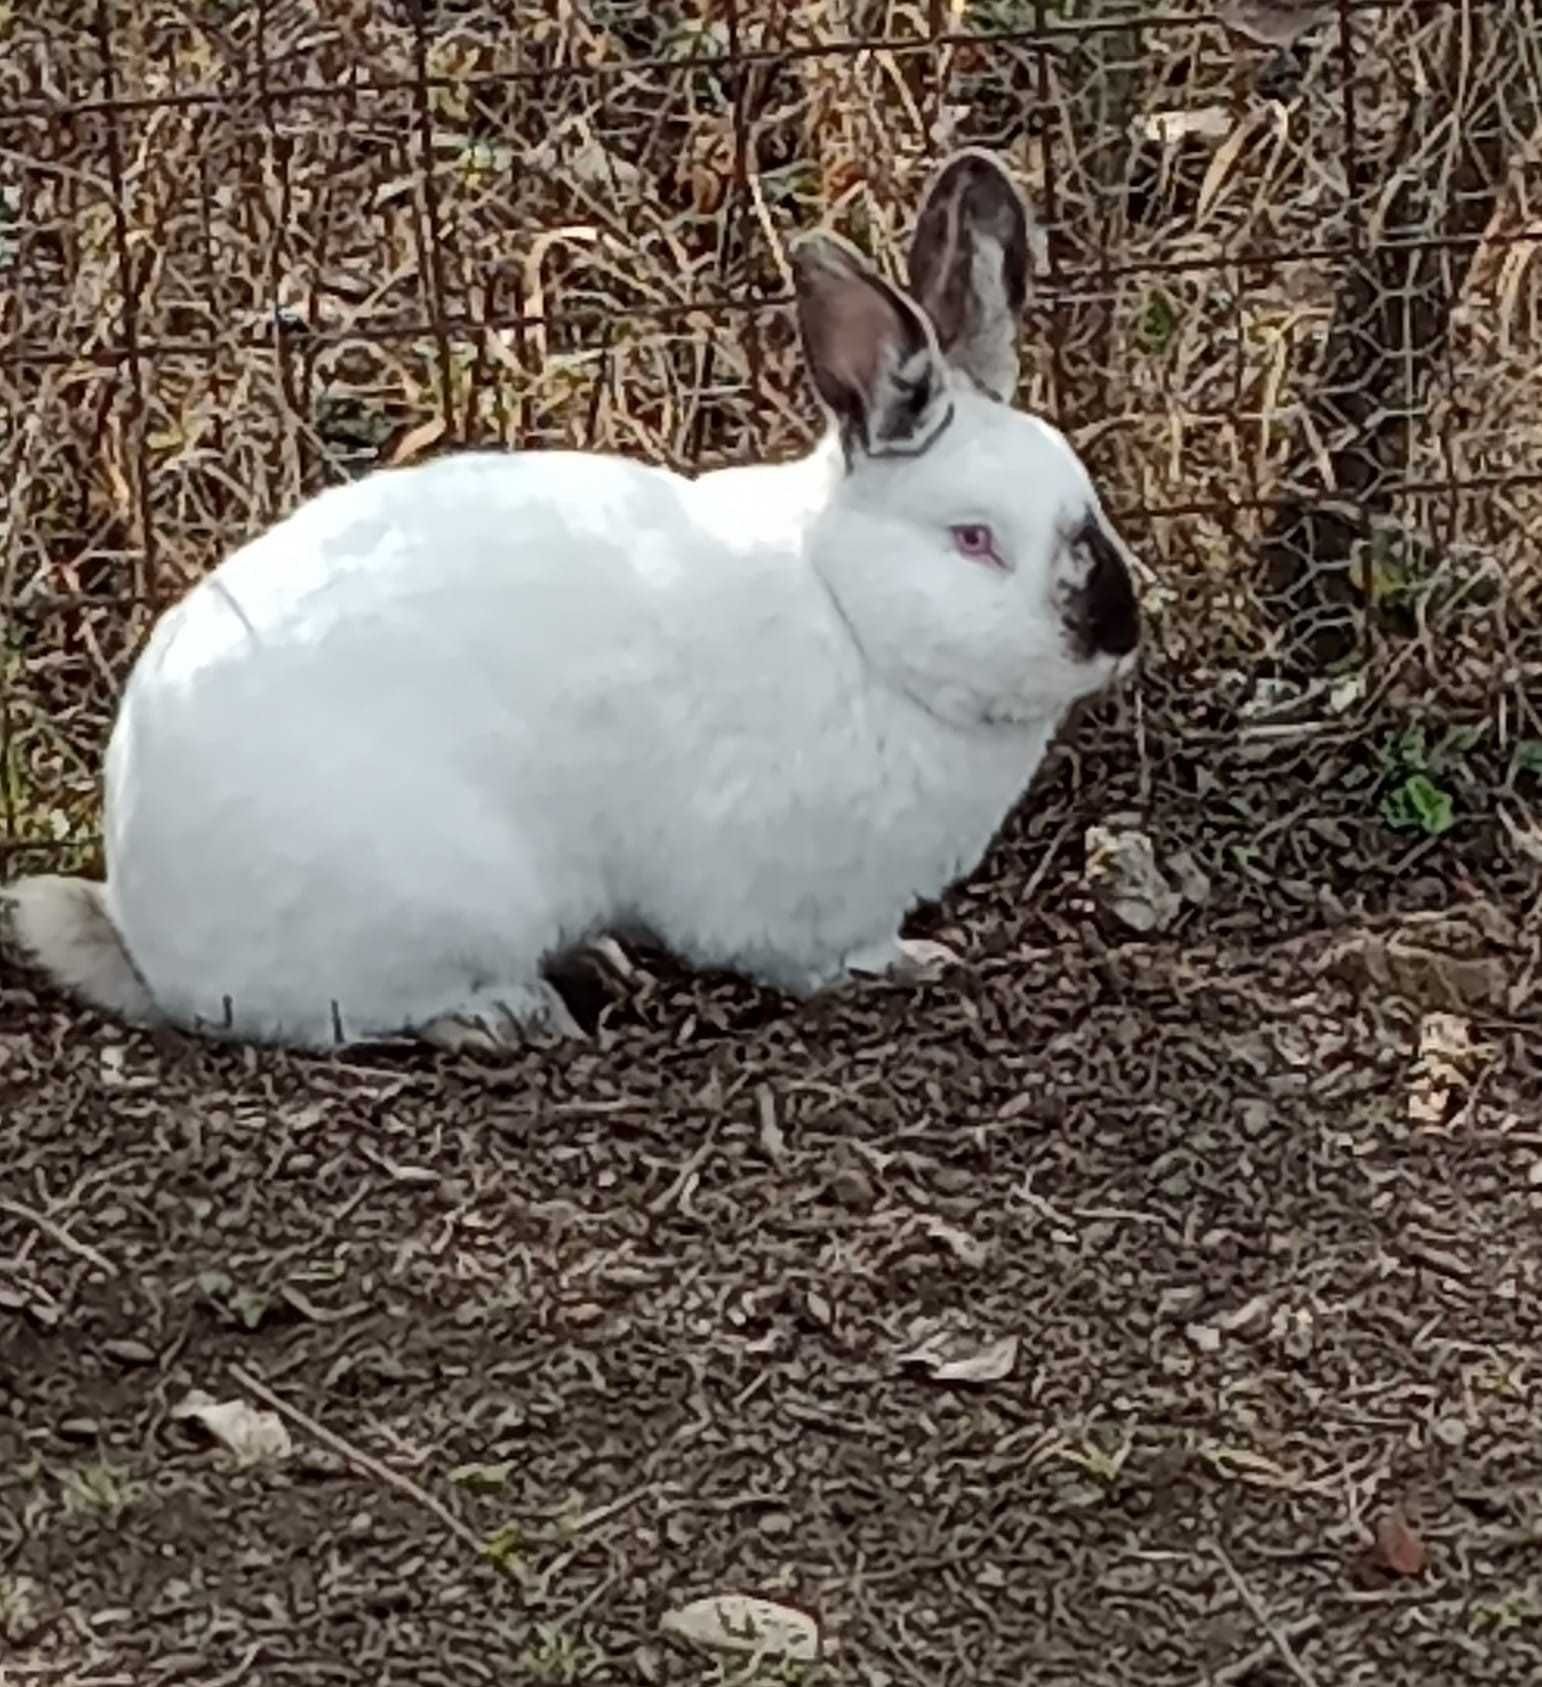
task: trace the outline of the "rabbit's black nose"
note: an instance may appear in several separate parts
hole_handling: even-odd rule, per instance
[[[1098,655],[1122,656],[1135,649],[1140,633],[1139,609],[1129,571],[1118,549],[1096,521],[1089,520],[1075,538],[1074,545],[1092,560],[1084,583],[1074,594],[1071,609],[1071,625],[1084,657],[1089,660]]]

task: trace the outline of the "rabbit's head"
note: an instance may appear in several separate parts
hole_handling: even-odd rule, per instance
[[[794,251],[799,324],[812,382],[834,421],[844,466],[813,534],[813,558],[873,671],[933,713],[958,723],[1043,721],[1101,687],[1133,656],[1140,621],[1126,552],[1073,448],[1059,430],[1010,406],[1018,377],[1016,338],[1028,282],[1030,222],[1025,203],[992,157],[970,149],[954,158],[937,177],[922,209],[910,251],[910,295],[889,284],[849,244],[826,232],[807,236]]]

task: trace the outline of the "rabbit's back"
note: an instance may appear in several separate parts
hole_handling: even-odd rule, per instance
[[[467,453],[411,470],[383,472],[318,496],[238,550],[161,620],[130,680],[121,719],[125,731],[153,718],[156,730],[200,741],[249,740],[256,731],[308,744],[321,715],[337,727],[352,705],[374,735],[408,751],[411,725],[466,734],[495,716],[549,729],[552,716],[598,694],[652,688],[707,623],[722,629],[730,582],[704,564],[685,500],[688,484],[665,472],[619,459],[564,453]]]
[[[535,625],[542,611],[573,602],[636,595],[639,605],[663,596],[697,566],[685,502],[689,485],[666,471],[620,458],[567,452],[529,453],[467,452],[408,469],[379,472],[316,496],[232,554],[159,624],[150,644],[151,661],[196,668],[214,660],[256,663],[260,647],[310,648],[352,626],[382,633],[400,610],[402,633],[412,635],[456,622],[472,625],[495,602],[520,606],[519,621]]]

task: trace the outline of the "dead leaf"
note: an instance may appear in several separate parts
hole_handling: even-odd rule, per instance
[[[238,1400],[216,1402],[203,1390],[193,1389],[170,1413],[174,1419],[196,1421],[212,1436],[233,1453],[242,1465],[284,1459],[293,1452],[292,1443],[285,1425],[275,1412],[257,1410]]]
[[[1360,932],[1326,946],[1320,963],[1327,972],[1355,986],[1368,986],[1399,995],[1418,1007],[1462,1013],[1505,1011],[1510,978],[1517,969],[1513,959],[1492,950],[1508,948],[1516,939],[1507,917],[1490,905],[1475,901],[1469,908],[1399,918],[1384,932]]]
[[[963,1265],[970,1269],[977,1269],[984,1264],[989,1254],[988,1247],[966,1232],[942,1219],[933,1216],[926,1225],[926,1232],[929,1237],[945,1245]]]
[[[1418,1056],[1413,1073],[1407,1105],[1410,1119],[1414,1124],[1434,1125],[1444,1122],[1452,1111],[1455,1097],[1469,1087],[1468,1068],[1476,1051],[1467,1020],[1448,1013],[1428,1013],[1421,1018]]]
[[[473,1491],[497,1491],[506,1487],[514,1466],[511,1460],[499,1463],[468,1463],[453,1468],[449,1474],[451,1482]]]
[[[1388,1569],[1401,1576],[1418,1576],[1428,1563],[1428,1550],[1401,1512],[1395,1509],[1383,1514],[1376,1527],[1376,1558]]]
[[[820,1635],[817,1623],[805,1612],[753,1596],[731,1594],[705,1597],[665,1614],[659,1623],[662,1632],[709,1650],[809,1661],[817,1660],[820,1654]]]
[[[1137,120],[1134,126],[1143,138],[1173,145],[1189,134],[1212,140],[1220,140],[1230,132],[1232,125],[1231,109],[1223,105],[1212,105],[1191,110],[1176,109],[1150,113]]]
[[[676,182],[689,188],[694,206],[699,214],[708,215],[719,209],[732,186],[735,163],[735,145],[731,124],[720,118],[709,118],[702,121],[688,138],[676,170]]]
[[[974,1352],[947,1359],[933,1347],[928,1346],[902,1357],[902,1362],[920,1363],[927,1368],[933,1380],[941,1382],[984,1383],[1002,1380],[1011,1374],[1017,1361],[1019,1338],[1014,1334],[1002,1338]]]
[[[1086,861],[1084,879],[1102,903],[1121,923],[1138,932],[1160,931],[1172,923],[1181,909],[1182,898],[1161,872],[1150,837],[1138,830],[1116,830],[1102,826],[1091,826],[1085,834]]]

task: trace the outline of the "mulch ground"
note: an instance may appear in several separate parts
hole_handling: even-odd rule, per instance
[[[968,970],[916,991],[884,987],[796,1008],[730,981],[657,974],[605,1012],[592,1046],[491,1067],[394,1047],[310,1060],[126,1034],[0,973],[0,1678],[19,1683],[782,1681],[1214,1684],[1534,1682],[1542,1677],[1540,1372],[1542,1101],[1533,976],[1537,884],[1475,823],[1426,846],[1389,832],[1362,792],[1333,796],[1333,756],[1310,744],[1293,786],[1239,745],[1200,750],[1210,788],[1194,784],[1196,729],[1114,699],[1055,758],[978,878],[916,926],[963,949]],[[1087,894],[1083,830],[1131,811],[1166,855],[1187,847],[1211,890],[1159,936],[1121,931]],[[818,1615],[826,1654],[815,1666],[706,1656],[660,1633],[667,1610],[728,1590],[758,1594]],[[283,1413],[293,1452],[248,1465],[175,1411],[191,1390]]]

